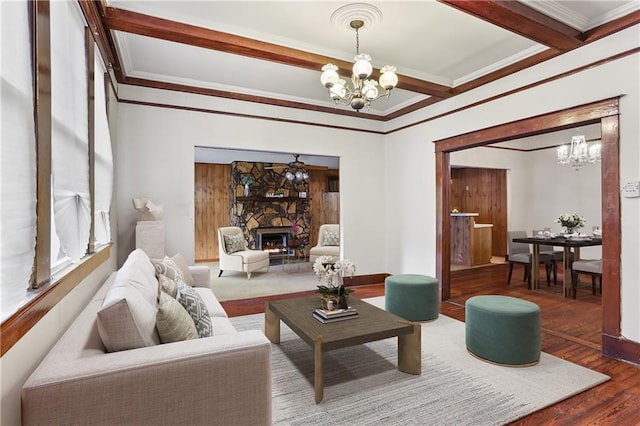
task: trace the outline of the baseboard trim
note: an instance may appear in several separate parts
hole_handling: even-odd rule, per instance
[[[640,366],[640,343],[625,339],[623,337],[604,334],[602,336],[602,350],[603,354],[618,360],[628,362]]]
[[[385,278],[391,275],[387,273],[378,273],[380,274],[359,275],[351,277],[345,277],[344,280],[345,286],[351,287],[354,286],[368,285],[377,284],[382,284],[385,282]]]

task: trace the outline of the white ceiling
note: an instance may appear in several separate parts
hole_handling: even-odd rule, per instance
[[[382,12],[382,20],[360,30],[360,51],[371,54],[375,69],[387,64],[396,65],[399,75],[455,87],[547,49],[544,45],[437,1],[375,1],[368,3]],[[127,77],[179,84],[323,106],[334,107],[319,80],[320,71],[281,63],[134,34],[135,28],[130,32],[112,31],[123,73]],[[303,51],[336,59],[351,62],[355,53],[355,31],[331,22],[331,15],[347,2],[323,1],[145,1],[106,0],[107,6],[166,19]],[[581,32],[639,10],[639,0],[579,1],[528,1],[524,4],[573,27]],[[390,98],[375,101],[370,112],[374,114],[385,115],[424,99],[429,95],[395,88]]]

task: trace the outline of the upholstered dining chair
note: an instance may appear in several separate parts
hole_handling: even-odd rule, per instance
[[[231,226],[229,227],[222,227],[218,229],[219,263],[220,271],[218,277],[221,276],[224,270],[238,271],[247,273],[247,279],[251,279],[251,272],[264,268],[269,268],[269,253],[265,251],[248,249],[242,230],[238,227]]]
[[[557,264],[563,265],[564,258],[564,254],[563,250],[555,250],[553,246],[547,245],[540,245],[540,254],[548,254],[553,256],[554,262],[553,266],[554,280],[554,286],[557,281]],[[571,250],[569,253],[569,262],[572,263],[574,258],[574,254]],[[533,237],[537,236],[540,232],[545,232],[542,230],[533,230],[532,235]]]
[[[321,256],[326,255],[339,259],[340,255],[339,237],[340,233],[340,229],[339,224],[324,224],[319,227],[318,236],[318,241],[316,245],[310,249],[309,253],[310,263],[314,263],[317,258]]]
[[[511,278],[514,264],[520,264],[524,265],[524,280],[526,280],[530,289],[531,287],[531,267],[533,255],[530,250],[529,244],[523,243],[518,243],[513,241],[514,238],[526,238],[527,236],[526,231],[507,231],[508,243],[508,280],[507,285],[510,285]],[[540,253],[540,263],[545,265],[547,280],[547,284],[550,285],[550,277],[553,266],[553,256],[549,254],[544,254]],[[554,285],[555,283],[555,276],[554,274]]]
[[[596,278],[599,278],[599,290],[602,294],[602,260],[589,259],[575,260],[572,265],[572,295],[573,299],[576,299],[577,293],[577,287],[579,283],[579,274],[590,274],[592,279],[592,294],[596,295]]]

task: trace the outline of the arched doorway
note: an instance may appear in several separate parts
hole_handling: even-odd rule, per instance
[[[602,349],[605,354],[618,358],[625,358],[624,353],[626,349],[620,333],[620,251],[621,251],[619,155],[619,98],[612,98],[593,103],[524,119],[440,140],[435,142],[436,164],[436,203],[437,207],[436,234],[436,273],[442,285],[442,298],[446,301],[450,296],[451,287],[450,270],[450,207],[449,203],[450,183],[450,153],[456,151],[529,136],[533,136],[578,126],[600,123],[601,131],[602,156],[601,165],[602,192],[603,266],[603,280],[607,285],[603,287],[602,301],[603,309]]]

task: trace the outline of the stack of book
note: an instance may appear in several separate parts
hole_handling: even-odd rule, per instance
[[[313,317],[319,321],[323,323],[327,323],[340,321],[350,319],[354,319],[358,317],[358,313],[355,308],[350,307],[346,309],[336,309],[331,311],[318,308],[313,312]]]

